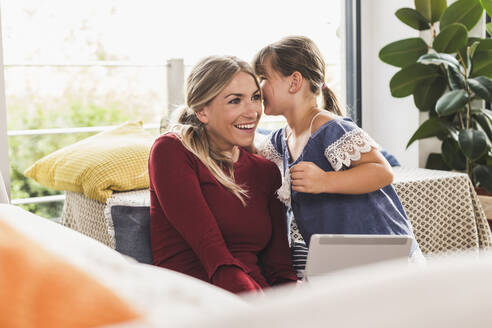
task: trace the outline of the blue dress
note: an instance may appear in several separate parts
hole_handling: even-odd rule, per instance
[[[280,199],[286,204],[288,211],[292,211],[295,222],[304,241],[309,244],[311,235],[316,233],[331,234],[380,234],[409,235],[413,237],[412,254],[418,246],[415,240],[410,222],[392,185],[387,186],[373,192],[357,195],[324,193],[320,194],[312,194],[293,191],[290,182],[289,168],[302,161],[312,162],[325,171],[337,171],[346,169],[351,166],[352,161],[359,160],[361,153],[369,152],[372,147],[380,147],[366,132],[361,129],[349,118],[334,118],[324,124],[311,135],[301,154],[295,161],[291,160],[285,136],[285,128],[274,131],[260,148],[260,154],[275,162],[280,167],[284,177],[284,183],[277,193]]]

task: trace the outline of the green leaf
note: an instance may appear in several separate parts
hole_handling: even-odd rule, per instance
[[[408,39],[400,40],[389,44],[383,47],[379,53],[379,57],[383,62],[399,67],[404,67],[409,65],[415,63],[417,59],[428,51],[428,46],[422,38],[410,38]]]
[[[466,105],[468,98],[467,94],[465,90],[454,90],[447,93],[438,100],[436,104],[436,112],[441,116],[445,116],[450,115],[459,111]]]
[[[449,6],[444,12],[441,17],[440,22],[440,26],[441,30],[447,26],[454,23],[459,23],[464,24],[468,31],[469,31],[477,24],[481,17],[483,12],[483,8],[481,5],[479,0],[458,0]]]
[[[464,170],[466,167],[466,159],[460,149],[458,142],[452,138],[448,138],[443,141],[441,146],[442,156],[446,164],[453,169],[458,170]]]
[[[459,131],[459,143],[461,150],[466,157],[473,161],[481,157],[487,150],[487,137],[484,132],[479,130],[475,130],[470,128]]]
[[[415,0],[415,7],[418,12],[429,21],[432,23],[439,21],[440,18],[447,6],[446,0]]]
[[[473,77],[483,75],[492,78],[492,39],[482,39],[476,49],[475,53],[473,57],[473,69],[471,75]]]
[[[473,117],[483,130],[487,136],[490,143],[491,141],[492,143],[492,124],[490,120],[486,115],[482,113],[477,113],[479,114],[474,114]]]
[[[469,52],[470,58],[473,58],[475,52],[480,42],[478,41],[474,41],[470,46],[470,54]]]
[[[440,53],[430,53],[428,54],[423,55],[416,61],[419,63],[425,64],[442,65],[440,64],[452,65],[459,69],[460,65],[457,59],[453,56],[448,54]]]
[[[395,12],[396,17],[400,19],[400,21],[413,28],[421,31],[430,29],[430,22],[417,11],[411,8],[401,8]]]
[[[413,94],[414,102],[417,108],[422,111],[430,111],[435,108],[437,100],[441,97],[445,90],[447,86],[446,81],[442,76],[438,78],[434,79],[423,82],[416,85]]]
[[[486,11],[488,15],[492,17],[492,0],[480,0],[480,2],[482,6]]]
[[[466,64],[465,65],[465,73],[467,77],[469,77],[472,70],[472,63],[471,58],[469,54],[469,50],[468,47],[467,47],[464,53],[464,56],[462,57]]]
[[[398,98],[404,97],[408,96],[412,94],[414,90],[416,85],[425,81],[437,78],[441,75],[438,67],[431,65],[425,65],[417,63],[405,67],[402,69],[393,76],[390,82],[390,87],[392,96]]]
[[[427,159],[426,163],[425,168],[429,169],[440,170],[445,170],[449,171],[451,168],[447,165],[442,156],[440,153],[430,153]]]
[[[486,26],[486,30],[490,36],[491,34],[492,36],[492,21],[491,23],[487,23]]]
[[[433,42],[433,48],[438,52],[450,53],[454,53],[458,51],[462,47],[466,46],[468,37],[466,27],[462,24],[457,23],[453,23],[445,27],[436,37]]]
[[[451,65],[447,65],[447,71],[448,81],[450,86],[452,90],[460,89],[464,89],[465,87],[464,76],[458,69]]]
[[[475,167],[474,166],[473,173],[480,186],[484,187],[488,192],[492,192],[492,165],[479,165]]]
[[[481,98],[488,102],[492,102],[492,80],[487,77],[483,76],[479,76],[479,77],[469,79],[468,82],[470,89],[477,95]]]
[[[482,39],[475,37],[468,37],[467,45],[459,50],[459,54],[462,58],[466,58],[468,55],[468,58],[471,62],[471,59],[474,55],[474,53],[479,44]],[[467,67],[473,66],[467,63]],[[470,48],[470,50],[467,49]]]
[[[413,135],[409,141],[406,147],[407,149],[414,141],[431,137],[442,136],[450,134],[449,128],[438,118],[430,118],[421,124],[420,126]]]
[[[481,112],[489,118],[489,120],[491,120],[492,122],[492,111],[487,109],[481,109]]]

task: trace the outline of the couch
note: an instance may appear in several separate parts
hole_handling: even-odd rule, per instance
[[[0,225],[7,225],[64,263],[84,273],[114,294],[119,300],[112,301],[127,304],[139,316],[123,322],[116,322],[110,327],[283,327],[424,327],[489,327],[488,312],[492,305],[492,286],[489,281],[492,274],[492,254],[484,252],[478,257],[474,254],[451,255],[431,261],[427,266],[409,266],[407,262],[394,261],[367,266],[331,274],[315,283],[266,291],[263,295],[234,295],[199,280],[168,270],[139,263],[86,236],[12,205],[0,204]],[[58,295],[60,305],[55,308],[42,308],[43,301],[37,303],[41,310],[56,313],[50,317],[53,321],[66,310],[72,319],[83,306],[82,302],[67,309],[63,309],[64,298],[71,298],[81,283],[77,280],[71,288]],[[33,293],[18,295],[3,295],[0,289],[1,298],[9,297],[8,306],[26,307],[23,313],[36,310],[29,298]],[[38,326],[63,327],[50,322],[29,321],[27,317],[22,327]],[[3,308],[0,315],[0,325],[13,312]],[[6,269],[5,263],[0,263],[0,285]],[[14,299],[22,299],[25,304],[14,305]],[[45,281],[35,287],[52,286]],[[9,249],[4,247],[0,249],[0,256]],[[37,296],[48,298],[49,292]],[[59,274],[58,280],[68,277]],[[90,302],[98,304],[96,298]],[[104,309],[110,309],[106,303]]]

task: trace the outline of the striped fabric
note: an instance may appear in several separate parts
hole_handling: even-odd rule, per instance
[[[304,277],[304,273],[308,251],[308,249],[304,243],[299,242],[295,241],[297,242],[294,242],[291,248],[291,253],[293,265],[293,267],[295,271],[298,278],[301,279]]]

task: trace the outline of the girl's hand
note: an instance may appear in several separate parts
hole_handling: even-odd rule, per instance
[[[325,192],[326,188],[326,172],[321,169],[315,164],[311,162],[300,162],[291,168],[290,172],[292,187],[293,190],[298,192],[311,193],[316,194]]]

